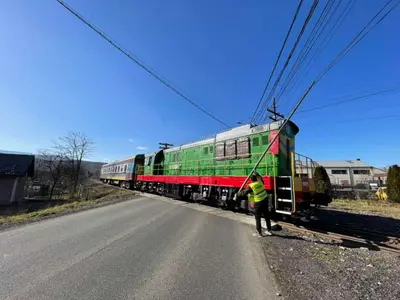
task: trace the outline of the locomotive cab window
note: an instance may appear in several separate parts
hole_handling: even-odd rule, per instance
[[[145,165],[150,166],[151,165],[153,156],[149,156],[147,159],[147,164]]]
[[[259,138],[258,137],[254,137],[252,140],[252,146],[254,147],[258,147],[259,145]]]
[[[268,136],[264,135],[263,137],[262,135],[261,141],[262,145],[268,145],[269,143],[269,141]]]
[[[208,155],[208,147],[204,147],[203,150],[204,155]]]

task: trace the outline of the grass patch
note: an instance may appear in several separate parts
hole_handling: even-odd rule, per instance
[[[87,200],[78,200],[71,202],[51,207],[38,210],[33,212],[25,213],[17,213],[13,215],[7,216],[0,216],[0,224],[11,223],[18,223],[27,221],[31,220],[35,220],[51,215],[55,215],[71,211],[76,211],[81,209],[95,206],[99,204],[119,200],[130,198],[134,195],[134,192],[130,190],[120,189],[115,187],[104,185],[98,184],[94,184],[89,187],[89,192]]]
[[[328,206],[334,209],[369,214],[400,219],[400,204],[379,200],[346,200],[336,199]]]

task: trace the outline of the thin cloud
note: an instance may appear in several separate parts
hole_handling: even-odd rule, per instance
[[[147,150],[147,147],[143,146],[137,146],[136,149],[139,150]]]
[[[133,143],[134,141],[134,140],[130,138],[128,139],[129,143]]]

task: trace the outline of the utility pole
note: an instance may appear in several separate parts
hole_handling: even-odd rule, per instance
[[[270,114],[269,118],[274,121],[277,121],[281,119],[284,119],[284,115],[281,114],[277,112],[276,100],[274,97],[273,102],[272,109],[267,108],[267,110]]]
[[[175,145],[167,143],[159,143],[160,147],[159,148],[164,150],[169,148]]]

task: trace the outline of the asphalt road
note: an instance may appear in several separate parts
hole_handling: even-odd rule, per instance
[[[43,221],[17,228],[0,232],[0,299],[55,299],[59,300],[66,299],[202,299],[275,299],[276,290],[270,274],[265,268],[259,239],[251,236],[252,228],[237,221],[198,211],[179,205],[143,197],[139,197],[130,201]]]

